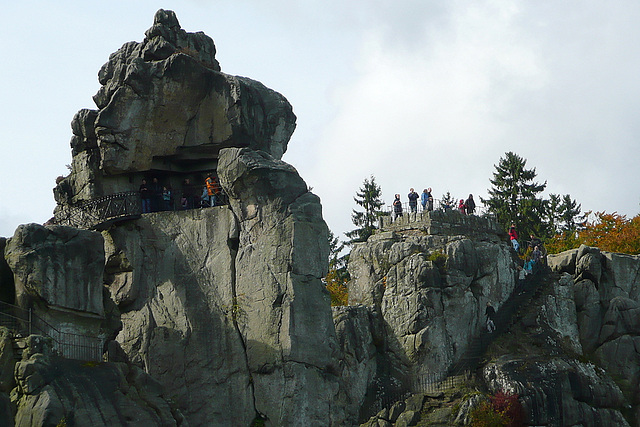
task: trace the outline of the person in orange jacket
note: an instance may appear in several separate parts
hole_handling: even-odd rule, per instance
[[[207,177],[205,181],[206,188],[207,194],[207,198],[209,201],[209,206],[213,207],[216,203],[216,195],[220,193],[220,187],[215,178],[211,173]]]

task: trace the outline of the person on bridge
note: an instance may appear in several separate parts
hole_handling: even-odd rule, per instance
[[[163,203],[162,210],[168,211],[169,210],[173,210],[172,201],[171,187],[164,186],[163,189],[162,195],[162,199]]]
[[[486,323],[488,332],[491,333],[495,331],[496,327],[494,322],[494,318],[496,313],[494,308],[493,308],[489,302],[487,302],[486,306],[485,315],[487,319]]]
[[[417,212],[417,200],[419,196],[418,195],[414,190],[414,188],[410,188],[410,192],[408,195],[410,212]]]
[[[194,189],[191,183],[189,178],[185,178],[183,182],[182,187],[182,198],[181,202],[183,209],[194,209]]]
[[[161,210],[162,204],[162,187],[159,182],[157,177],[153,177],[152,182],[150,186],[151,200],[151,212],[156,212]]]
[[[139,192],[142,204],[142,213],[147,213],[151,212],[151,192],[147,184],[146,179],[142,178],[141,184],[139,188]]]

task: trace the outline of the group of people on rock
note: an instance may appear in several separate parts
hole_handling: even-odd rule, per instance
[[[531,253],[527,255],[522,266],[518,266],[519,273],[518,282],[518,287],[523,289],[526,277],[534,272],[534,268],[542,262],[546,253],[542,240],[530,233],[530,240],[527,247],[531,249]],[[508,234],[514,250],[518,255],[520,252],[520,245],[518,241],[518,234],[516,230],[515,223],[512,223],[509,229]]]
[[[204,207],[211,207],[221,204],[223,195],[222,190],[213,173],[209,173],[206,178],[203,185],[196,185],[192,184],[190,178],[185,178],[182,183],[182,186],[178,205],[176,205],[172,189],[169,184],[162,186],[159,182],[157,177],[153,178],[151,184],[148,184],[146,179],[142,179],[139,191],[143,213],[171,210],[183,210]]]
[[[418,201],[419,199],[422,206],[422,211],[434,211],[434,199],[432,195],[432,188],[425,188],[420,195],[411,187],[408,196],[409,204],[409,212],[414,213],[418,211]],[[473,215],[476,208],[476,204],[471,193],[467,199],[468,200],[460,199],[457,209],[463,214]],[[392,220],[395,220],[403,215],[403,205],[400,194],[395,194],[393,203],[392,204]],[[443,201],[441,205],[442,209],[447,210],[454,208],[447,201]]]

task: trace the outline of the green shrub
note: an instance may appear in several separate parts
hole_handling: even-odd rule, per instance
[[[446,274],[446,264],[448,256],[440,250],[438,250],[433,252],[429,255],[428,260],[432,262],[437,267],[439,271],[442,275]]]

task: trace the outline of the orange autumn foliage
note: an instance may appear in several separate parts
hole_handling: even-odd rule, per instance
[[[600,248],[605,251],[632,254],[636,254],[640,253],[640,214],[628,220],[625,215],[620,215],[615,212],[610,214],[603,212],[596,212],[596,221],[589,222],[584,230],[579,233],[580,240],[586,245]]]
[[[348,305],[348,298],[347,279],[341,279],[336,269],[330,269],[327,275],[324,280],[326,287],[330,294],[331,298],[331,306],[344,306]]]
[[[578,247],[582,244],[598,248],[604,251],[631,254],[640,254],[640,214],[630,219],[615,212],[611,213],[601,212],[595,213],[595,219],[587,222],[582,230],[572,233],[559,234],[553,237],[546,245],[548,250],[552,253],[562,252],[561,251]]]

